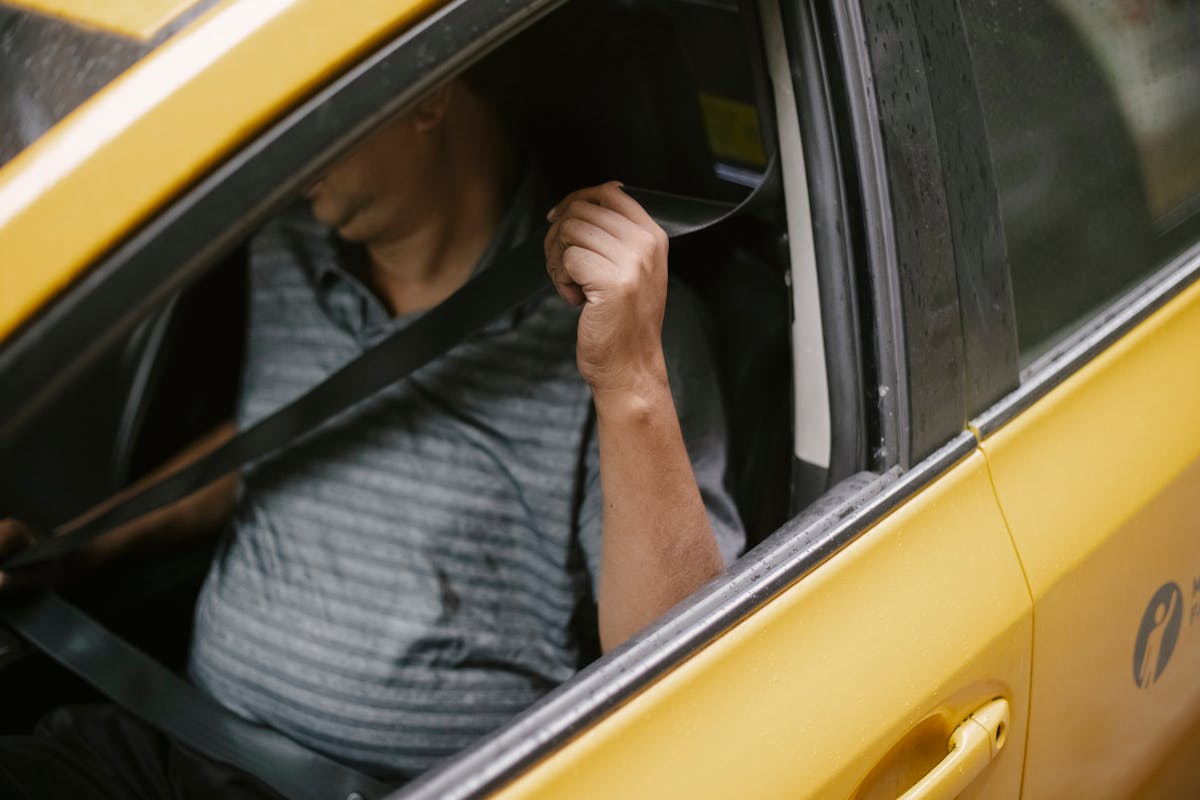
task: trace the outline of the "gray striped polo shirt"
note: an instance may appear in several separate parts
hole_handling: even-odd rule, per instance
[[[591,616],[600,559],[602,509],[592,399],[574,364],[577,311],[550,294],[457,345],[450,353],[342,415],[283,453],[246,469],[235,516],[198,599],[189,671],[194,682],[237,713],[271,726],[317,750],[378,774],[400,778],[418,773],[496,728],[577,671],[580,659],[579,613]],[[249,331],[238,422],[247,425],[303,393],[408,318],[390,319],[383,305],[355,276],[329,233],[300,209],[277,218],[252,241]],[[667,324],[668,362],[689,450],[723,555],[731,560],[744,541],[734,507],[722,484],[725,456],[721,410],[694,311],[673,289]],[[544,211],[528,199],[517,200],[490,251],[522,237]],[[518,198],[534,196],[528,179]]]

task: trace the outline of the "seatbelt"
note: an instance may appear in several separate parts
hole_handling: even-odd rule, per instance
[[[295,443],[339,413],[405,377],[441,355],[473,333],[548,289],[542,241],[536,234],[503,255],[439,305],[360,354],[303,395],[252,425],[197,461],[159,481],[66,534],[52,536],[0,563],[0,569],[20,568],[59,558],[108,530],[167,505],[252,462],[267,457]]]
[[[333,373],[310,391],[249,427],[205,456],[121,502],[68,533],[50,536],[0,562],[0,570],[17,569],[57,559],[105,532],[173,502],[250,463],[269,456],[293,444],[341,412],[416,371],[474,333],[549,289],[545,268],[542,235],[534,234],[466,283],[449,298],[407,326],[392,333]],[[697,232],[739,214],[768,191],[774,171],[770,166],[765,181],[740,203],[725,203],[630,187],[625,190],[639,202],[671,238]]]
[[[348,409],[449,351],[466,337],[548,290],[542,236],[536,233],[466,283],[449,298],[401,330],[392,333],[299,398],[256,423],[198,461],[152,485],[71,532],[48,538],[0,563],[0,569],[20,568],[58,558],[118,525],[176,501],[235,469],[280,451]],[[388,785],[306,748],[275,731],[240,718],[51,592],[40,592],[0,603],[0,617],[37,647],[123,707],[184,744],[212,758],[235,765],[293,800],[377,800],[389,790]],[[763,182],[741,203],[721,203],[630,187],[625,188],[672,238],[702,230],[746,211],[774,191],[776,171],[772,159]]]
[[[1,614],[29,641],[141,719],[192,748],[216,760],[233,764],[260,779],[284,796],[296,800],[345,800],[356,796],[362,800],[379,800],[394,788],[300,745],[270,728],[258,725],[229,712],[220,704],[53,593],[44,593],[6,601]]]

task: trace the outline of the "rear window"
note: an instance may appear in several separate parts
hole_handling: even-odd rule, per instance
[[[1105,304],[1200,238],[1200,0],[1158,0],[1134,3],[1117,0],[1045,0],[1020,3],[966,0],[960,4],[970,33],[976,75],[999,192],[1009,258],[1022,366],[1030,363]]]
[[[0,2],[0,115],[0,167],[7,163],[67,115],[218,0],[148,0],[141,2],[118,0],[102,3],[70,0],[26,2]]]

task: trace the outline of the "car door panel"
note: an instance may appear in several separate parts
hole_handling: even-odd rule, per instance
[[[591,797],[780,798],[897,795],[945,756],[947,738],[960,721],[992,697],[1008,698],[1013,714],[1008,743],[970,788],[968,796],[1013,797],[1019,792],[1032,629],[1028,591],[993,496],[981,455],[972,453],[863,535],[686,662],[499,793],[502,798]],[[886,758],[872,785],[859,785]]]
[[[1036,612],[1031,710],[1025,797],[1128,797],[1200,715],[1200,631],[1194,611],[1200,580],[1200,415],[1200,287],[1194,284],[982,443],[999,499],[1030,581]]]

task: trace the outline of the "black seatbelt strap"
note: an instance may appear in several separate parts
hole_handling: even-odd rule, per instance
[[[280,451],[341,413],[449,351],[468,336],[549,289],[541,235],[536,234],[498,258],[440,305],[370,348],[301,397],[242,432],[206,456],[149,487],[69,533],[48,538],[2,562],[0,569],[20,568],[58,558],[113,527],[174,502],[235,469]],[[389,786],[299,745],[279,733],[237,717],[179,677],[49,591],[0,603],[0,617],[37,647],[134,714],[197,751],[245,770],[287,797],[297,800],[374,800],[384,795]],[[727,204],[632,188],[626,189],[672,238],[698,231],[743,212],[774,191],[774,161],[763,183],[741,203]]]
[[[449,350],[466,337],[548,289],[541,237],[533,236],[500,257],[441,304],[371,347],[300,397],[247,428],[204,457],[125,500],[67,534],[52,536],[0,563],[0,569],[14,569],[56,559],[109,530],[180,499],[236,469],[288,447],[341,412],[403,378]]]
[[[407,376],[444,353],[470,335],[549,289],[541,235],[534,235],[503,255],[433,310],[364,351],[305,394],[246,429],[204,457],[148,487],[68,533],[49,537],[0,562],[0,569],[15,569],[57,559],[106,531],[172,503],[235,470],[293,444],[341,412]],[[644,207],[671,238],[702,230],[741,212],[765,191],[766,181],[740,204],[722,203],[630,187],[626,190]]]
[[[52,593],[6,600],[2,613],[30,642],[140,718],[192,748],[212,758],[235,765],[292,800],[379,800],[393,787],[362,774],[298,744],[279,733],[236,716],[190,684]]]

